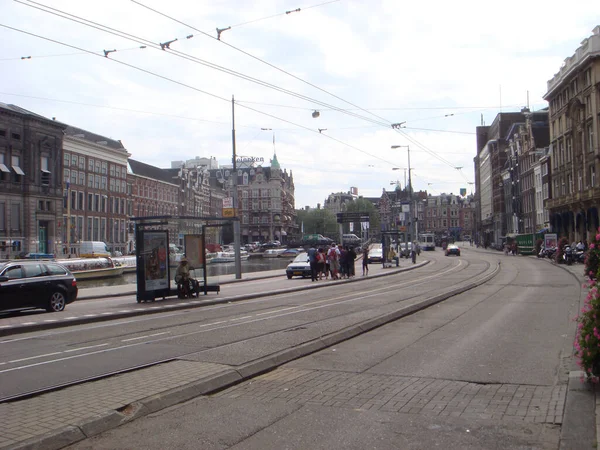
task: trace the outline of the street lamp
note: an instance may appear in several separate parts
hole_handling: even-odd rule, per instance
[[[413,241],[415,240],[414,233],[414,221],[412,211],[412,196],[413,198],[412,191],[411,173],[410,160],[410,149],[409,145],[392,145],[390,149],[407,148],[408,160],[408,186],[409,194],[408,192],[409,200],[409,211],[410,235]],[[406,239],[406,250],[408,253],[408,239]]]

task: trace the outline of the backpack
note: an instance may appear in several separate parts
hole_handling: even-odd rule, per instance
[[[337,260],[337,253],[335,248],[331,248],[328,252],[328,256],[330,261]]]

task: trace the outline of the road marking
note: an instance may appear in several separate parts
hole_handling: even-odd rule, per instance
[[[37,324],[37,322],[23,322],[22,325],[32,325]]]
[[[126,342],[138,340],[143,339],[150,337],[158,336],[161,335],[168,334],[171,332],[160,332],[162,333],[157,333],[149,335],[146,335],[138,337],[126,339],[121,340],[121,342]]]
[[[15,363],[30,360],[44,357],[57,355],[63,353],[61,352],[54,352],[52,353],[46,354],[29,357],[15,360],[12,360],[8,361],[9,365],[11,363]]]
[[[46,323],[57,322],[57,320],[55,319],[48,319],[43,321]]]
[[[10,328],[13,326],[11,325],[2,325],[1,324],[0,329]]]
[[[74,316],[63,318],[66,320],[72,319],[76,319],[79,317]]]
[[[232,319],[230,319],[231,322],[245,319],[253,317],[254,316],[245,316],[241,317]]]
[[[133,311],[131,310],[121,310],[117,312],[123,313],[127,313]]]
[[[90,346],[82,347],[77,348],[64,351],[64,353],[66,353],[84,350],[92,348],[95,348],[104,346],[108,345],[108,343],[104,343],[102,344],[94,345]]]
[[[111,315],[114,313],[110,312],[102,312],[101,315]]]
[[[86,314],[82,317],[95,317],[98,315],[96,314]]]

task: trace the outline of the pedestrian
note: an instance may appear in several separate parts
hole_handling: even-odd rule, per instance
[[[339,257],[340,255],[335,243],[334,242],[328,252],[328,257],[330,265],[330,271],[332,280],[336,280],[340,278],[339,269],[340,269],[339,262]]]
[[[349,277],[354,277],[355,275],[355,260],[357,256],[356,252],[354,248],[355,247],[349,247],[347,257],[348,261],[349,273]]]
[[[338,247],[339,255],[340,268],[340,272],[341,278],[348,278],[349,276],[349,269],[347,248],[342,247],[341,243]]]
[[[363,251],[362,252],[362,274],[363,276],[368,275],[369,267],[368,269],[369,259],[369,251],[368,247],[364,247]]]
[[[312,282],[317,281],[317,259],[316,257],[317,253],[316,247],[312,246],[308,249],[307,253],[309,261],[311,272],[311,278]]]
[[[324,250],[321,246],[317,252],[317,262],[318,280],[322,280],[324,274],[327,278],[327,275],[325,271],[326,269],[326,258]]]

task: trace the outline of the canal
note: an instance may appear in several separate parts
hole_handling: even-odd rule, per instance
[[[285,273],[285,269],[290,262],[295,258],[293,257],[284,257],[270,258],[254,257],[241,262],[242,274],[246,273],[275,270],[281,269],[283,276]],[[136,283],[136,273],[132,272],[116,277],[92,280],[78,280],[77,284],[79,288],[85,288],[134,284]],[[218,282],[218,277],[221,275],[235,274],[235,263],[215,263],[207,265],[207,277],[209,282]],[[203,271],[200,269],[191,274],[196,278],[203,278]],[[171,278],[174,278],[175,268],[171,268]]]

